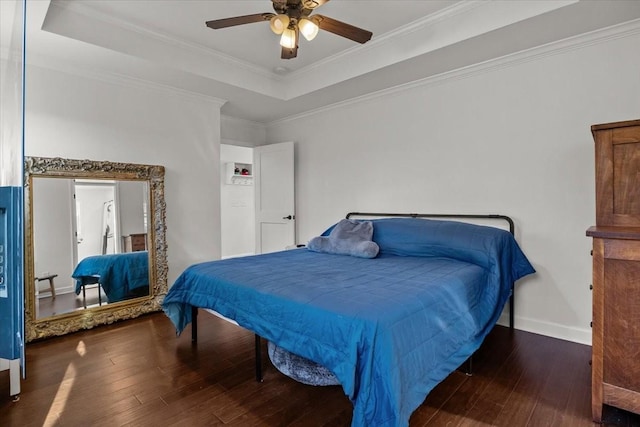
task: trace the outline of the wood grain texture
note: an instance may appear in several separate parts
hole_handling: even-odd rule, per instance
[[[613,215],[620,215],[638,217],[640,216],[640,127],[638,127],[638,138],[634,140],[627,138],[623,144],[614,137],[613,150],[613,179],[612,183],[613,193]]]
[[[603,382],[604,312],[604,290],[605,286],[604,273],[604,251],[605,241],[602,239],[593,239],[593,253],[592,258],[593,266],[592,323],[592,412],[594,421],[600,422],[602,418],[603,392],[602,386]]]
[[[636,143],[640,142],[640,136],[637,128],[640,127],[640,121],[636,121],[638,122],[633,125],[612,128],[612,138],[614,144],[621,144]]]
[[[628,240],[606,239],[605,242],[604,257],[608,260],[615,260],[640,261],[640,240]]]
[[[605,403],[638,414],[640,414],[640,392],[631,390],[605,383],[603,387],[605,398]]]
[[[600,420],[603,402],[623,409],[637,412],[640,405],[640,310],[640,241],[593,238],[593,294],[592,347],[593,364],[592,371],[592,411],[595,422]]]
[[[628,127],[640,126],[640,119],[635,119],[637,120],[632,120],[615,122],[600,124],[596,124],[591,126],[591,131],[595,138],[597,131],[609,129],[620,129]]]
[[[603,404],[611,405],[640,414],[640,232],[640,147],[640,120],[593,125],[591,128],[595,143],[596,191],[596,226],[587,230],[587,235],[593,238],[593,313],[592,328],[592,414],[594,421],[601,421]]]
[[[615,222],[613,216],[613,194],[612,190],[613,174],[613,146],[611,142],[612,138],[612,130],[604,130],[598,132],[594,135],[595,141],[595,172],[596,180],[595,184],[596,192],[596,226],[611,226],[620,225]]]
[[[192,345],[188,331],[178,338],[170,321],[161,313],[150,314],[137,319],[28,344],[27,349],[28,378],[23,382],[20,402],[12,402],[9,397],[8,372],[0,372],[0,426],[7,426],[201,426],[324,426],[347,427],[351,422],[352,405],[340,387],[314,387],[301,384],[281,374],[265,360],[264,383],[259,383],[254,380],[253,334],[202,311],[199,317],[201,327],[198,345]],[[453,373],[433,390],[411,417],[410,426],[565,426],[591,427],[590,386],[590,347],[498,326],[490,334],[474,358],[474,375],[470,377],[459,371]],[[602,419],[607,426],[640,426],[640,416],[605,405]]]
[[[631,121],[591,126],[595,144],[596,202],[596,226],[640,226],[640,120]]]
[[[605,258],[604,321],[603,361],[605,368],[603,382],[640,393],[640,262]],[[635,254],[640,255],[640,251]]]

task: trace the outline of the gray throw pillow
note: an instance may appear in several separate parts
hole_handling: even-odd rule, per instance
[[[379,251],[378,245],[372,241],[373,231],[373,223],[370,221],[361,221],[342,219],[333,229],[328,236],[321,236],[315,237],[309,241],[308,248],[313,251],[318,252],[334,254],[347,255],[364,258],[372,258],[376,257]]]

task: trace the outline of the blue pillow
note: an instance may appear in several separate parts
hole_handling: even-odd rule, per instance
[[[443,256],[473,263],[486,268],[491,265],[490,253],[496,244],[496,239],[500,240],[511,237],[507,231],[495,228],[454,221],[436,220],[413,218],[383,218],[374,221],[375,227],[373,239],[380,247],[380,253],[402,256]]]

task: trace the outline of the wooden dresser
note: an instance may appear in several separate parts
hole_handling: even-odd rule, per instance
[[[640,414],[640,119],[592,126],[592,131],[595,142],[596,191],[596,225],[587,230],[587,236],[593,237],[593,295],[592,350],[592,413],[594,421],[601,422],[603,403]]]
[[[147,250],[147,233],[140,233],[138,234],[131,234],[123,237],[124,243],[124,252],[131,252],[142,251]]]

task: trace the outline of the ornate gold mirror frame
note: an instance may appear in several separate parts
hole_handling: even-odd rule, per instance
[[[79,160],[58,158],[26,157],[25,163],[25,333],[27,342],[38,339],[66,334],[72,332],[139,316],[143,314],[160,310],[162,301],[167,291],[167,279],[166,234],[164,188],[164,167],[155,165],[132,164],[103,161]],[[103,180],[142,181],[148,183],[149,195],[148,223],[149,281],[149,295],[42,318],[36,318],[36,293],[34,284],[36,280],[34,257],[33,206],[33,179],[39,177]]]

